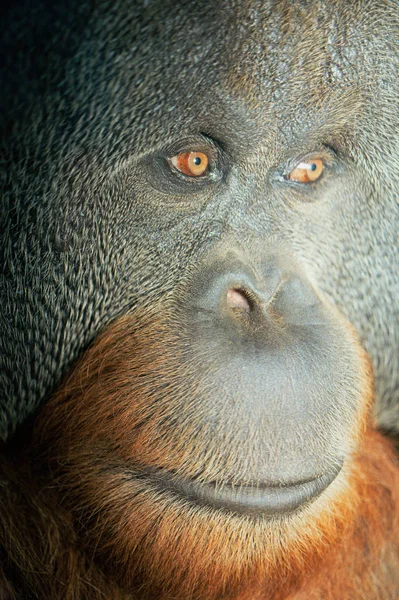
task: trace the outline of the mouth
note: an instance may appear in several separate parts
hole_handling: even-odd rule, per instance
[[[164,471],[150,474],[150,478],[157,486],[179,497],[200,505],[225,510],[243,515],[247,515],[267,517],[282,517],[315,500],[332,482],[336,478],[342,467],[342,463],[337,465],[329,472],[315,478],[289,484],[276,484],[240,485],[204,483],[193,480],[181,479],[170,473]]]

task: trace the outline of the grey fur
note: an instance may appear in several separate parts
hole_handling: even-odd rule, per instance
[[[357,330],[374,363],[378,401],[376,412],[379,427],[399,432],[399,5],[398,0],[311,2],[226,0],[221,2],[122,2],[111,2],[15,3],[6,16],[2,55],[9,58],[2,81],[4,191],[1,209],[0,436],[4,441],[43,403],[72,363],[105,326],[118,316],[172,291],[222,234],[250,229],[268,241],[272,236],[289,245],[316,288],[334,302]],[[223,182],[185,198],[148,175],[147,159],[183,136],[206,134],[221,143],[229,162]],[[338,168],[325,186],[299,192],[272,179],[292,160],[325,144],[335,147]]]

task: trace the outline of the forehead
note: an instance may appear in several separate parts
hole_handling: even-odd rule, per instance
[[[277,103],[303,107],[309,102],[321,105],[332,92],[353,85],[354,74],[358,79],[361,69],[362,56],[366,51],[365,44],[372,11],[365,12],[361,7],[364,3],[352,2],[288,1],[229,1],[205,2],[181,2],[161,9],[159,4],[149,4],[148,20],[153,19],[155,39],[144,30],[147,38],[143,48],[155,41],[150,69],[158,62],[164,74],[164,87],[172,79],[174,90],[182,99],[193,96],[193,92],[201,92],[203,102],[210,96],[222,102],[226,98],[232,98],[254,112],[255,117],[260,108],[265,111]],[[197,111],[200,103],[198,98],[194,105]]]
[[[120,131],[135,133],[131,148],[141,152],[148,143],[156,145],[166,138],[192,131],[216,133],[230,123],[231,135],[242,136],[276,134],[277,129],[283,137],[292,137],[294,129],[302,130],[318,120],[351,120],[359,105],[358,83],[365,75],[364,62],[372,42],[373,27],[369,24],[379,16],[371,1],[365,11],[363,3],[337,0],[332,2],[284,0],[276,1],[239,0],[162,2],[149,0],[141,3],[120,2],[111,14],[108,7],[101,19],[93,19],[94,29],[90,31],[80,57],[80,65],[91,73],[86,82],[79,71],[79,89],[73,100],[77,110],[85,111],[89,95],[104,108],[93,112],[93,119],[101,118],[104,132],[104,115],[109,116],[112,133]]]
[[[226,36],[220,59],[225,66],[220,82],[229,97],[234,99],[253,120],[258,131],[264,133],[265,125],[275,138],[294,137],[314,128],[347,128],[362,107],[361,80],[365,76],[362,60],[365,52],[369,18],[361,11],[360,3],[305,1],[262,2],[239,2],[236,6],[236,12]]]
[[[172,3],[149,2],[147,9],[139,12],[139,25],[142,48],[155,41],[154,55],[164,55],[166,68],[176,59],[181,61],[181,67],[191,67],[195,72],[197,64],[206,69],[210,67],[219,69],[219,73],[230,73],[229,82],[248,90],[248,83],[261,91],[266,81],[269,89],[277,89],[291,81],[293,76],[303,84],[325,85],[344,80],[349,75],[348,70],[366,51],[365,42],[376,34],[371,25],[379,15],[372,2],[368,2],[366,11],[363,3],[347,1],[291,0],[268,1],[248,0],[220,0],[216,3],[195,1]]]

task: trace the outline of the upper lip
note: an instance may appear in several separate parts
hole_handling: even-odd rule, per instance
[[[173,474],[164,471],[153,473],[150,477],[158,483],[162,488],[196,503],[230,511],[241,514],[258,515],[269,517],[277,517],[291,512],[319,496],[331,483],[335,479],[342,467],[342,464],[338,464],[328,472],[314,478],[287,484],[265,484],[241,485],[205,483],[194,480],[182,479]]]

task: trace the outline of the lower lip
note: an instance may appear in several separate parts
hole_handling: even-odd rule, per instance
[[[275,485],[241,486],[205,484],[190,480],[183,480],[164,472],[150,475],[151,479],[156,481],[162,488],[198,504],[245,515],[268,517],[279,517],[290,513],[310,502],[315,500],[332,482],[336,478],[342,467],[340,463],[331,472],[313,479],[291,485]]]

